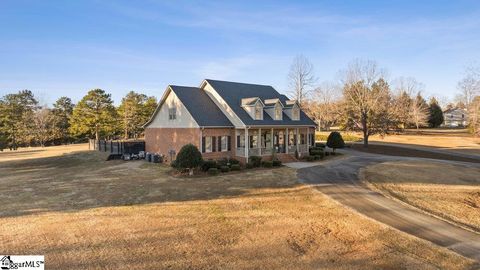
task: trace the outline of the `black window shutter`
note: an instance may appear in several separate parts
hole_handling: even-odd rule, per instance
[[[222,151],[222,147],[221,142],[222,144],[221,140],[221,136],[218,136],[218,151],[221,152]]]
[[[227,151],[231,151],[231,136],[228,136],[227,145]]]
[[[216,137],[214,136],[211,137],[212,143],[212,152],[216,152]]]
[[[205,145],[205,137],[202,137],[202,153],[205,153],[206,146]]]
[[[240,137],[241,136],[237,135],[237,147],[240,147],[241,143],[240,145]]]

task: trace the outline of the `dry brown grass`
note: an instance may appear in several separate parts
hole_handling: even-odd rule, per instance
[[[343,207],[317,192],[296,182],[295,170],[287,168],[253,171],[216,177],[194,178],[174,178],[167,173],[169,168],[140,161],[104,161],[104,156],[93,151],[28,160],[1,161],[0,190],[0,236],[0,249],[3,253],[24,254],[45,254],[48,269],[295,269],[468,269],[473,266],[472,261],[447,250],[376,223]]]
[[[476,168],[459,165],[455,165],[438,162],[401,161],[403,162],[388,162],[371,166],[362,170],[362,177],[372,185],[377,190],[389,196],[392,196],[414,206],[449,220],[456,222],[474,229],[480,232],[480,168]]]

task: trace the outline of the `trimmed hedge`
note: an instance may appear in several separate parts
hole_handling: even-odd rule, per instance
[[[262,163],[261,164],[262,158],[263,157],[257,156],[251,156],[249,159],[249,163],[252,163],[254,167],[260,167]]]
[[[216,161],[214,160],[207,160],[203,161],[203,162],[201,166],[201,170],[205,172],[209,170],[211,168],[218,168],[218,165]]]
[[[176,158],[175,166],[180,169],[189,168],[191,169],[199,167],[203,162],[202,155],[196,146],[192,144],[187,144],[182,147],[179,152]]]
[[[343,148],[345,147],[345,143],[343,139],[341,134],[338,132],[331,132],[328,137],[327,140],[327,146],[333,149],[333,152],[335,152],[335,149],[339,148]]]
[[[241,168],[239,164],[232,164],[231,167],[231,171],[239,171]]]
[[[270,168],[273,167],[273,162],[271,161],[262,161],[262,166],[266,168]]]
[[[230,171],[230,167],[226,166],[220,166],[220,171],[223,172],[229,172]]]
[[[279,160],[276,159],[272,161],[272,165],[275,167],[278,167],[282,165],[282,162]]]
[[[251,169],[255,167],[254,166],[253,163],[249,162],[247,163],[245,164],[247,165],[245,165],[247,169]]]
[[[306,156],[306,160],[310,162],[314,161],[315,160],[314,156]]]
[[[208,170],[208,174],[213,175],[218,175],[218,173],[219,173],[217,168],[209,168]]]

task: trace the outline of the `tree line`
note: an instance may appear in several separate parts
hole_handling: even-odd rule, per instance
[[[155,110],[157,105],[156,98],[132,91],[122,98],[121,104],[116,108],[110,94],[101,89],[92,89],[75,105],[69,97],[60,97],[52,106],[40,105],[37,99],[30,90],[22,90],[16,93],[7,94],[0,98],[0,150],[7,148],[15,151],[18,147],[56,145],[85,141],[89,138],[123,139],[138,138],[143,134],[143,127]]]
[[[299,101],[306,113],[317,122],[320,129],[328,129],[333,126],[338,126],[344,130],[354,130],[363,132],[364,145],[368,145],[368,137],[374,134],[385,134],[392,131],[400,131],[407,128],[439,127],[444,121],[443,111],[436,97],[430,97],[428,103],[423,95],[424,85],[411,77],[401,77],[391,80],[387,80],[387,72],[374,61],[355,59],[343,70],[339,71],[338,75],[339,79],[335,82],[325,82],[317,85],[311,62],[305,57],[301,55],[295,58],[291,66],[288,77],[291,96]],[[459,82],[458,86],[460,93],[456,98],[454,103],[449,103],[446,108],[463,108],[468,110],[468,126],[474,134],[480,135],[480,68],[469,68],[464,78]]]

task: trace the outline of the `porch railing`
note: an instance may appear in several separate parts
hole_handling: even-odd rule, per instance
[[[267,156],[272,154],[272,148],[269,147],[265,148],[263,147],[259,148],[255,147],[253,148],[249,148],[248,155],[251,156]],[[245,157],[245,148],[243,147],[237,147],[236,150],[236,156]],[[298,145],[299,153],[307,153],[308,151],[308,146],[305,144],[300,144]],[[297,150],[297,146],[295,145],[291,145],[289,146],[288,147],[288,152],[292,154]],[[282,148],[278,148],[274,150],[278,153],[285,153]]]

